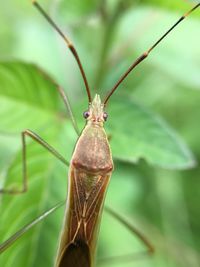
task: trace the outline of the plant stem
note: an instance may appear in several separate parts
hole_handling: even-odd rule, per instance
[[[106,5],[105,7],[104,5],[104,12],[105,16],[103,16],[104,29],[104,33],[103,38],[101,50],[99,54],[99,60],[96,73],[96,77],[94,83],[94,87],[95,91],[96,91],[100,88],[102,80],[106,71],[106,67],[105,65],[109,50],[112,39],[118,20],[124,10],[124,1],[122,0],[117,5],[112,15],[107,15]]]

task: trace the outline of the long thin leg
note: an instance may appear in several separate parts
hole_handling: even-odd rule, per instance
[[[118,81],[108,93],[105,98],[104,100],[104,104],[105,106],[111,96],[118,87],[128,75],[133,69],[145,59],[146,59],[152,50],[168,35],[176,26],[188,16],[196,9],[200,6],[200,3],[199,3],[196,5],[190,10],[181,17],[180,18],[173,26],[154,43],[151,47],[135,60],[131,66],[128,69],[120,78]]]
[[[61,96],[68,111],[71,121],[75,131],[76,131],[76,132],[79,137],[80,132],[79,131],[78,126],[72,111],[70,102],[69,101],[69,100],[62,87],[58,86],[57,87],[57,88]]]
[[[46,19],[51,25],[58,33],[64,40],[70,50],[74,56],[78,64],[81,74],[83,78],[86,90],[88,97],[88,99],[89,103],[90,103],[92,99],[88,83],[84,70],[77,52],[73,44],[69,39],[60,29],[56,24],[43,9],[37,2],[38,1],[32,0],[33,5],[38,9],[38,10]]]
[[[34,220],[30,222],[23,227],[14,234],[1,244],[0,245],[0,254],[2,253],[14,243],[29,230],[38,223],[44,219],[55,211],[59,208],[65,204],[65,202],[60,202],[62,203],[59,203],[50,209],[46,211]]]
[[[150,255],[154,253],[154,248],[153,246],[147,238],[141,232],[119,213],[112,209],[111,207],[105,206],[104,210],[118,221],[127,228],[130,232],[138,237],[143,243],[146,246],[147,250],[141,252],[129,254],[127,255],[122,255],[114,256],[106,258],[99,259],[98,261],[102,264],[109,261],[110,262],[123,261],[130,261],[143,258],[144,257]]]
[[[68,112],[68,114],[72,123],[73,127],[79,137],[80,132],[78,128],[78,127],[75,117],[73,113],[72,108],[66,93],[65,92],[63,88],[59,85],[50,77],[42,70],[39,67],[38,69],[39,71],[42,75],[53,83],[58,91],[65,105]]]
[[[28,187],[27,164],[26,163],[26,136],[28,136],[41,145],[46,149],[53,155],[63,163],[67,166],[69,166],[69,164],[62,155],[61,155],[51,146],[45,141],[32,131],[27,129],[21,133],[22,141],[22,159],[23,177],[23,185],[22,189],[18,190],[1,189],[0,192],[0,193],[17,194],[23,193],[27,191]]]
[[[22,236],[37,224],[41,221],[47,217],[59,208],[65,204],[65,201],[59,203],[50,209],[46,211],[34,220],[30,222],[23,227],[5,241],[0,245],[0,254],[2,253],[8,248],[12,245]],[[109,207],[106,206],[105,209],[109,214],[119,221],[124,225],[133,233],[137,235],[144,243],[147,246],[148,250],[147,252],[150,254],[154,252],[153,246],[150,243],[137,229],[119,214],[115,211]],[[144,256],[145,256],[146,252],[140,252],[140,253],[113,257],[100,259],[97,261],[101,264],[102,264],[106,261],[118,261],[125,260],[127,261],[135,259],[139,259]]]

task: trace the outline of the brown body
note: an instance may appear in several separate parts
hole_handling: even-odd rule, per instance
[[[68,195],[64,223],[62,232],[55,267],[93,267],[98,233],[104,200],[106,191],[113,168],[113,163],[109,145],[103,126],[103,124],[107,117],[104,109],[110,98],[119,86],[124,80],[141,62],[145,60],[154,49],[175,27],[197,8],[200,7],[200,3],[198,3],[191,9],[181,17],[148,49],[136,59],[113,86],[104,99],[102,104],[100,98],[97,94],[92,102],[90,91],[86,76],[77,52],[71,41],[65,35],[37,2],[36,0],[31,0],[35,6],[64,40],[74,56],[76,60],[84,82],[88,98],[89,106],[89,111],[83,116],[87,119],[87,123],[76,145],[70,165],[69,174],[69,182]],[[53,148],[31,131],[27,130],[22,133],[23,153],[23,175],[24,187],[22,191],[16,193],[26,192],[27,188],[26,151],[25,134],[30,136],[68,166],[68,162]],[[2,252],[39,221],[58,208],[61,205],[57,205],[31,223],[20,230],[3,243],[0,247],[0,252]],[[153,251],[152,247],[140,232],[128,223],[115,212],[108,210],[111,214],[140,238],[148,248],[150,253]],[[62,88],[53,82],[56,86],[68,110],[74,128],[78,134],[78,128],[75,122],[67,96]],[[11,190],[8,192],[12,194],[16,191]],[[5,191],[0,190],[0,193]]]
[[[113,168],[113,163],[110,149],[106,134],[103,125],[103,106],[98,95],[96,95],[90,107],[90,115],[87,120],[87,123],[75,147],[70,166],[69,173],[69,184],[67,204],[64,223],[58,253],[56,264],[56,267],[89,267],[93,266],[99,228],[103,205],[106,191]]]

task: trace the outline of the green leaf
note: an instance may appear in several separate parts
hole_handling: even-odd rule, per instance
[[[22,188],[22,176],[21,139],[20,132],[26,128],[30,128],[37,132],[49,143],[55,144],[59,138],[62,131],[62,124],[69,123],[59,116],[58,93],[50,78],[34,65],[15,61],[13,62],[2,62],[0,65],[0,114],[1,118],[0,153],[2,159],[0,172],[1,186],[18,188]],[[28,192],[20,195],[1,195],[1,227],[0,238],[1,242],[6,239],[25,224],[33,219],[58,201],[64,199],[66,195],[66,178],[59,181],[59,177],[66,177],[66,169],[43,148],[29,139],[27,150],[28,182]],[[60,210],[53,216],[32,229],[26,236],[19,240],[0,257],[0,266],[5,266],[10,267],[14,265],[21,266],[53,266],[53,261],[56,251],[57,241],[62,221],[63,210]],[[47,244],[49,235],[54,242],[48,243],[48,248],[41,243]],[[42,252],[43,257],[38,257],[38,255]],[[48,259],[46,255],[52,255]]]
[[[0,63],[0,114],[2,123],[0,127],[1,131],[12,132],[11,137],[0,135],[0,154],[7,153],[4,164],[6,165],[6,175],[5,186],[10,188],[10,184],[17,187],[21,187],[22,168],[20,144],[20,131],[28,127],[34,130],[59,151],[69,160],[76,138],[75,133],[68,120],[64,120],[59,114],[60,108],[57,91],[50,78],[33,65],[20,62]],[[150,112],[136,104],[131,99],[119,97],[111,99],[109,110],[109,119],[106,125],[111,136],[111,144],[114,157],[123,161],[135,162],[142,158],[155,165],[171,168],[181,168],[191,166],[193,162],[190,153],[166,124]],[[1,205],[1,241],[5,240],[16,231],[43,212],[66,197],[67,187],[67,179],[66,168],[55,159],[37,143],[28,142],[28,161],[29,189],[26,194],[15,196],[2,195]],[[32,267],[53,266],[59,235],[62,223],[63,208],[35,227],[21,239],[20,239],[0,257],[0,266],[12,267],[14,265]],[[131,166],[126,168],[126,164],[116,165],[115,175],[120,179],[123,173],[127,173],[130,179]],[[80,111],[77,107],[76,112],[82,113],[82,105]],[[5,173],[4,167],[1,172]]]
[[[0,131],[7,132],[14,132],[23,130],[30,127],[37,129],[54,119],[58,112],[58,93],[50,78],[35,66],[31,64],[27,64],[15,61],[13,62],[1,62],[0,67],[0,103],[1,101],[0,114],[1,122],[0,127]]]
[[[111,101],[109,108],[110,119],[107,123],[107,126],[111,135],[111,145],[114,157],[121,160],[131,162],[136,162],[140,159],[146,159],[150,164],[172,169],[178,169],[192,167],[195,163],[193,156],[187,146],[163,120],[153,113],[137,104],[133,101],[124,97],[114,97]]]
[[[29,153],[28,158],[28,171],[29,175],[28,186],[28,190],[25,194],[14,196],[3,196],[1,214],[1,241],[5,240],[17,230],[21,228],[25,224],[35,218],[44,211],[56,203],[60,200],[64,200],[66,193],[66,179],[62,179],[66,176],[66,171],[60,163],[58,168],[55,164],[57,160],[50,158],[48,153],[47,153],[36,144],[32,144],[28,148]],[[63,209],[61,209],[51,216],[36,226],[3,253],[0,258],[0,265],[10,267],[16,263],[19,266],[45,266],[46,263],[49,266],[53,266],[53,261],[55,256],[58,239],[62,221]],[[8,173],[9,179],[13,180],[15,176],[21,177],[21,162],[18,158],[10,168]],[[52,242],[48,242],[50,236]]]

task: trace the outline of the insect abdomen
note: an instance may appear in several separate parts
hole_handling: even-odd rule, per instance
[[[60,263],[58,267],[89,267],[91,266],[91,262],[90,257],[88,245],[83,242],[79,241],[79,242],[69,244],[69,245],[64,252]]]

